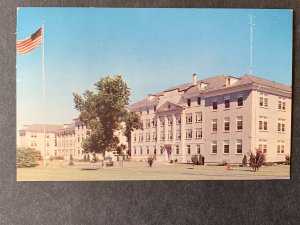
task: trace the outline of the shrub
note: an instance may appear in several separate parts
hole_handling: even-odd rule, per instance
[[[42,161],[42,157],[40,151],[38,151],[32,148],[17,148],[17,166],[18,168],[29,167],[34,167],[38,165],[38,161]]]
[[[173,163],[173,160],[170,160],[170,163]]]
[[[254,154],[252,151],[249,151],[248,156],[249,154],[249,163],[250,167],[251,167],[255,170],[253,171],[259,170],[260,167],[265,163],[266,159],[265,155],[261,150],[257,149],[254,150],[256,150]]]
[[[86,161],[89,162],[90,162],[90,154],[87,154],[87,156]]]
[[[64,160],[64,156],[55,156],[54,159],[57,160]]]
[[[226,166],[227,165],[227,161],[225,160],[222,161],[222,162],[217,165],[222,166]]]
[[[149,166],[152,167],[154,161],[154,157],[153,156],[149,156],[147,160]]]
[[[290,165],[290,155],[286,155],[285,158],[285,165]]]
[[[92,162],[92,163],[96,163],[98,160],[98,158],[95,152],[91,155],[93,155]]]
[[[247,165],[247,156],[245,154],[242,161],[242,166],[246,167]]]
[[[178,161],[177,157],[174,161],[176,164]]]
[[[191,156],[191,160],[194,165],[198,165],[199,164],[198,157],[196,154]]]
[[[87,160],[86,154],[85,153],[83,161],[86,162]]]

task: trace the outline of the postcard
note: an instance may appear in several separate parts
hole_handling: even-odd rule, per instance
[[[207,9],[109,8],[18,8],[16,33],[17,75],[17,165],[17,181],[81,181],[136,180],[245,180],[290,179],[292,96],[292,9]]]

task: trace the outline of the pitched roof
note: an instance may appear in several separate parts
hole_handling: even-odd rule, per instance
[[[31,124],[33,125],[28,125],[28,126],[21,130],[19,131],[23,131],[32,132],[40,133],[44,132],[44,124]],[[55,133],[57,130],[62,128],[63,127],[62,125],[58,125],[46,124],[45,127],[45,132],[48,133]]]
[[[149,106],[158,103],[158,97],[166,92],[178,89],[181,93],[182,91],[186,92],[182,95],[187,95],[195,93],[212,91],[217,90],[228,88],[226,85],[226,78],[232,78],[239,79],[234,83],[230,87],[238,86],[248,84],[256,84],[273,88],[289,92],[291,92],[291,87],[283,84],[261,78],[251,75],[244,75],[239,78],[230,76],[218,75],[213,77],[202,79],[204,80],[198,80],[196,85],[193,85],[193,83],[188,83],[169,88],[164,91],[157,93],[155,99],[150,101],[146,98],[133,104],[129,106],[130,109],[134,109],[141,108],[145,106]],[[204,82],[206,86],[203,90],[199,90],[197,85]]]

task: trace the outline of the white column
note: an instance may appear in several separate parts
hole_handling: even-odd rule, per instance
[[[168,135],[168,118],[166,115],[164,118],[165,125],[164,123],[164,136],[165,134],[164,143],[168,142],[167,141]],[[165,151],[165,159],[168,160],[168,154],[166,150]]]
[[[186,162],[186,151],[185,136],[185,125],[186,121],[184,109],[183,110],[181,114],[181,140],[182,152],[182,156],[183,162]]]

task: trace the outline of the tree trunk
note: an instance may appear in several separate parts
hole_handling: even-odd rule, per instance
[[[131,156],[131,134],[128,138],[128,155]]]

